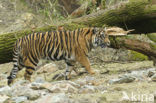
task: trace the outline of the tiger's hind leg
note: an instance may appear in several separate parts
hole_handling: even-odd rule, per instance
[[[23,66],[19,65],[15,65],[14,63],[14,66],[10,74],[11,75],[7,77],[8,81],[8,83],[6,84],[11,85],[13,83],[14,79],[14,77],[15,79],[17,74],[21,69],[22,71]]]
[[[12,70],[9,76],[7,77],[8,81],[8,85],[11,85],[13,83],[14,79],[15,78],[16,78],[17,73],[21,70],[22,70],[24,66],[23,65],[23,60],[22,62],[21,57],[17,56],[15,56],[14,60],[13,58],[13,63],[14,65]]]
[[[65,76],[65,80],[69,80],[71,77],[71,73],[73,69],[77,74],[78,72],[74,67],[74,66],[76,62],[74,61],[66,61],[66,67]]]

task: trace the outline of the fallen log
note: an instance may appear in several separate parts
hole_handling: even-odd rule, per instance
[[[130,39],[125,37],[126,38],[120,37],[116,37],[114,38],[115,37],[111,38],[111,47],[113,48],[120,49],[118,48],[123,48],[139,52],[147,56],[151,59],[153,60],[155,67],[156,65],[156,44],[154,43],[149,43],[142,41],[134,39]]]
[[[104,10],[99,10],[98,12],[94,13],[71,20],[71,22],[79,24],[83,24],[93,26],[102,26],[105,24],[106,24],[110,26],[116,26],[121,27],[125,29],[135,29],[135,31],[133,33],[141,34],[139,33],[149,33],[156,32],[156,5],[155,3],[151,4],[148,0],[128,0],[131,2],[123,2],[117,5]]]

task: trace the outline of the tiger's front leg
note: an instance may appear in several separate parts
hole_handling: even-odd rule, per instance
[[[31,82],[31,76],[35,70],[35,69],[37,65],[36,61],[34,64],[29,60],[31,59],[26,59],[24,62],[24,64],[26,68],[24,76],[25,80],[27,80]]]
[[[25,80],[27,80],[31,82],[31,76],[33,73],[35,71],[30,68],[26,68],[24,76]]]
[[[92,75],[96,73],[91,69],[89,60],[87,56],[82,52],[78,52],[80,53],[77,55],[77,61],[83,66],[84,66],[87,72]]]

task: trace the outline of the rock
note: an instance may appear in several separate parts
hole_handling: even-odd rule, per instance
[[[79,99],[75,102],[74,100],[74,103],[99,103],[100,102],[96,102],[94,99],[94,101],[90,98],[81,98]],[[102,102],[101,101],[101,103],[102,103]],[[105,102],[104,101],[104,103],[105,103]]]
[[[73,82],[69,81],[57,81],[59,82],[48,83],[44,83],[39,85],[35,85],[33,84],[31,88],[33,89],[37,89],[35,88],[40,89],[46,89],[50,92],[55,93],[63,93],[61,92],[66,93],[77,93],[78,92],[78,88],[79,88],[81,87],[77,84]]]
[[[23,95],[25,96],[29,99],[27,100],[34,100],[38,99],[41,95],[40,93],[36,91],[31,91],[33,92],[27,92]]]
[[[154,71],[149,71],[147,75],[148,77],[152,77],[155,73]]]
[[[74,101],[68,97],[65,93],[54,93],[53,95],[49,95],[44,97],[40,100],[34,103],[74,103]]]
[[[119,82],[121,80],[119,79],[111,79],[110,81],[109,79],[109,84],[114,84]]]
[[[28,100],[34,100],[38,99],[41,95],[42,94],[38,91],[35,91],[29,88],[26,89],[22,91],[17,91],[20,92],[15,95],[19,96],[23,96],[27,97]]]
[[[8,99],[9,97],[5,95],[0,95],[0,103],[2,103]]]
[[[24,85],[28,85],[30,82],[27,80],[18,80],[16,83],[15,81],[11,87],[14,88]]]
[[[47,63],[49,64],[46,64],[40,67],[38,71],[37,69],[37,73],[39,74],[46,73],[54,73],[57,69],[58,71],[58,66],[57,68],[56,64],[52,63]]]
[[[35,81],[37,83],[45,83],[45,80],[41,77],[37,77]]]
[[[28,84],[23,86],[19,85],[17,86],[12,88],[12,92],[11,92],[10,96],[14,96],[12,97],[17,96],[18,97],[23,96],[28,98],[26,99],[33,100],[34,100],[40,97],[41,95],[42,94],[38,91],[34,91],[34,90],[30,88],[30,84]]]
[[[34,82],[32,83],[30,88],[35,89],[33,90],[44,89],[42,88],[41,87],[42,83],[38,83]],[[44,84],[46,84],[45,82]]]
[[[130,75],[125,75],[121,76],[117,79],[115,79],[109,80],[109,84],[122,83],[129,83],[134,81],[135,79],[135,77]]]
[[[21,103],[27,101],[27,97],[25,96],[21,96],[19,97],[15,97],[11,98],[12,101],[17,103]]]
[[[154,93],[154,101],[156,101],[156,90]]]
[[[156,82],[156,74],[154,74],[151,78],[152,81]]]
[[[151,77],[156,73],[155,68],[150,68],[147,72],[147,76],[150,77]]]
[[[0,95],[8,95],[9,96],[12,92],[12,91],[11,87],[7,86],[0,88]]]
[[[5,74],[0,74],[0,80],[8,78],[7,77],[7,75]]]
[[[137,71],[133,71],[130,73],[125,75],[130,75],[134,77],[138,80],[142,81],[147,74],[147,71],[145,70],[141,70]]]
[[[135,79],[135,77],[131,75],[124,75],[119,78],[119,80],[120,78],[119,83],[129,83],[134,81]]]
[[[79,79],[75,82],[81,85],[82,86],[87,84],[90,85],[99,85],[99,82],[94,78],[96,77],[87,76],[84,78]]]
[[[81,88],[79,91],[79,93],[85,93],[83,94],[91,93],[95,93],[97,89],[93,86],[87,85],[86,85],[82,87]]]

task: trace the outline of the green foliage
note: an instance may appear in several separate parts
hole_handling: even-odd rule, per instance
[[[135,51],[130,51],[129,57],[130,55],[130,60],[138,61],[139,59],[139,61],[148,60],[148,57],[143,54],[140,53]]]

